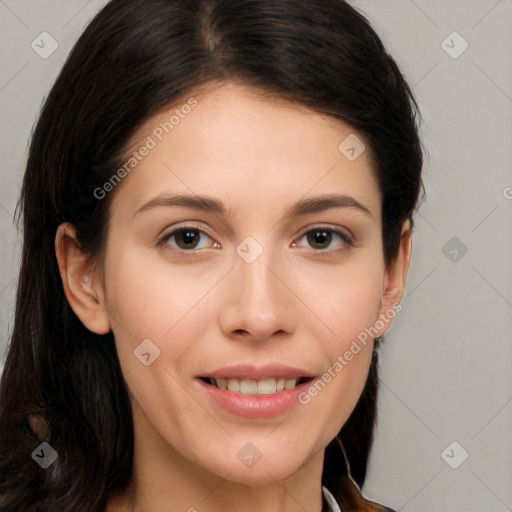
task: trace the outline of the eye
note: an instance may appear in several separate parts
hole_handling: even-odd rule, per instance
[[[337,231],[324,227],[317,227],[307,232],[298,239],[299,241],[305,239],[309,247],[320,250],[342,248],[348,245],[353,245],[353,242],[350,236],[342,232]],[[299,243],[297,243],[298,246],[304,246]]]
[[[208,247],[209,241],[213,240],[206,232],[194,227],[189,226],[177,229],[165,235],[159,242],[162,245],[170,245],[185,251],[189,250],[202,249]]]

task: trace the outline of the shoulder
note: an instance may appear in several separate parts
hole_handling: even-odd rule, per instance
[[[326,493],[324,492],[326,498],[328,502],[332,503],[327,494],[334,500],[335,505],[330,505],[333,512],[338,510],[341,512],[397,512],[386,506],[370,500],[365,497],[355,482],[349,477],[346,476],[339,480],[339,484],[335,488],[331,488],[330,491],[325,488]]]

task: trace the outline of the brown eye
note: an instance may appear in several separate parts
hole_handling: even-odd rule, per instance
[[[327,248],[330,244],[332,240],[332,233],[329,231],[321,229],[317,229],[307,233],[307,238],[308,242],[313,248],[317,248],[322,249]]]
[[[203,231],[192,227],[184,227],[174,231],[165,236],[161,241],[162,243],[167,244],[179,249],[187,251],[188,250],[201,249],[207,247],[211,240],[211,237]]]
[[[309,231],[302,236],[301,236],[299,240],[305,239],[307,244],[299,243],[297,245],[302,246],[306,245],[311,248],[319,250],[342,248],[348,245],[353,245],[353,241],[347,234],[323,227],[319,227]]]
[[[195,249],[199,242],[200,235],[198,230],[184,229],[175,233],[174,235],[176,243],[181,249]]]

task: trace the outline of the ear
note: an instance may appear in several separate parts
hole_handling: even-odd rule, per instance
[[[110,321],[104,306],[103,294],[99,281],[94,273],[90,257],[83,253],[77,241],[75,228],[69,223],[62,223],[57,230],[55,240],[55,251],[65,294],[70,306],[86,328],[97,334],[106,334],[111,331]]]
[[[401,307],[399,305],[404,293],[409,269],[412,250],[412,243],[410,222],[407,218],[402,227],[399,250],[395,258],[389,265],[385,271],[383,285],[379,315],[380,323],[377,321],[375,326],[385,324],[378,331],[377,337],[381,337],[389,328],[396,313]]]

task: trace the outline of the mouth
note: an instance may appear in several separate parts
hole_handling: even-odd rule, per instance
[[[299,396],[309,388],[316,375],[301,367],[295,367],[280,363],[268,363],[264,365],[256,365],[252,363],[243,363],[215,369],[196,376],[195,381],[198,385],[197,389],[199,394],[206,398],[213,408],[223,414],[227,412],[240,418],[255,420],[271,420],[288,413],[294,408],[301,404]]]
[[[273,395],[285,391],[293,390],[298,386],[312,381],[313,377],[298,376],[293,378],[277,377],[270,377],[258,379],[220,378],[202,376],[198,378],[209,385],[224,391],[229,391],[237,394],[246,395],[265,395],[263,396]]]

